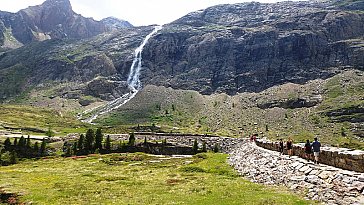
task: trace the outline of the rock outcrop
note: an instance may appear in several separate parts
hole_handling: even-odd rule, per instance
[[[41,5],[33,6],[23,9],[16,13],[0,12],[0,45],[4,48],[16,48],[35,41],[41,41],[49,39],[62,38],[74,38],[79,39],[88,38],[115,29],[130,27],[133,27],[129,22],[113,18],[108,18],[101,21],[97,21],[91,18],[86,18],[74,12],[69,0],[47,0]]]
[[[141,83],[182,89],[195,90],[203,94],[209,94],[222,92],[232,95],[243,92],[259,92],[273,86],[289,83],[302,84],[315,79],[325,79],[338,73],[342,69],[364,69],[364,25],[364,13],[347,7],[355,4],[333,1],[329,2],[306,1],[308,2],[283,2],[272,4],[265,4],[257,2],[215,6],[189,14],[163,27],[148,43],[143,50],[143,67],[141,75]],[[126,80],[133,57],[134,50],[153,27],[124,28],[116,31],[109,24],[115,25],[115,19],[105,19],[108,25],[81,17],[72,11],[68,0],[48,0],[43,5],[28,8],[16,14],[1,13],[0,19],[5,19],[0,28],[9,32],[10,16],[16,15],[19,20],[14,19],[18,26],[12,26],[12,33],[20,43],[27,43],[35,40],[33,33],[44,33],[43,37],[56,38],[64,36],[79,38],[89,37],[111,29],[113,31],[93,38],[81,41],[50,40],[43,44],[26,46],[17,51],[3,53],[0,57],[0,73],[5,76],[18,74],[22,71],[20,76],[29,80],[9,82],[10,77],[0,80],[0,84],[10,84],[15,86],[0,93],[0,99],[8,98],[30,87],[45,81],[56,81],[89,82],[96,76],[111,77],[117,76],[122,82]],[[293,99],[273,101],[269,104],[262,104],[261,107],[282,107],[286,108],[309,107],[316,105],[320,100],[310,100],[311,96],[299,96]],[[46,22],[39,14],[43,12],[43,16],[49,15]],[[359,3],[354,7],[360,9]],[[17,92],[9,91],[16,88]]]
[[[130,28],[134,27],[133,26],[130,22],[113,17],[108,17],[103,19],[99,22],[101,22],[106,25],[111,29],[129,28]]]
[[[364,65],[363,39],[364,29],[362,22],[364,21],[364,12],[348,10],[342,7],[338,7],[336,2],[319,3],[311,1],[306,2],[282,2],[273,4],[249,3],[215,6],[199,11],[191,13],[165,26],[160,35],[152,39],[145,49],[144,60],[146,69],[143,81],[147,83],[177,88],[195,90],[209,94],[216,92],[224,92],[230,94],[236,94],[236,92],[257,92],[273,86],[289,82],[301,84],[310,80],[320,78],[326,78],[335,74],[333,68],[350,66],[362,69]]]

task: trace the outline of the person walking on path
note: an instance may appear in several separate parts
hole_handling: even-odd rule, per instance
[[[289,157],[293,155],[293,143],[291,137],[289,137],[287,143],[286,141],[286,146]]]
[[[315,159],[315,163],[319,164],[319,157],[321,144],[318,140],[316,136],[314,139],[314,142],[312,143],[312,147],[314,154]]]
[[[283,154],[284,144],[283,140],[281,139],[280,138],[279,145],[279,151],[281,155]]]
[[[312,148],[309,140],[306,140],[305,147],[304,145],[305,156],[308,161],[309,161],[311,160]]]

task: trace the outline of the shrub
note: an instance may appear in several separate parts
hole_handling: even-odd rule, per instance
[[[214,147],[213,151],[216,153],[220,151],[219,150],[218,144],[215,144]]]
[[[134,133],[131,133],[129,139],[128,145],[130,146],[134,146],[135,144],[135,137]]]
[[[198,152],[198,144],[197,139],[195,139],[193,145],[192,149],[194,154],[197,154]]]
[[[181,166],[180,171],[185,172],[191,173],[196,172],[207,172],[202,168],[194,166],[185,166],[187,167],[182,167]]]
[[[202,147],[202,152],[207,152],[206,142],[203,142]]]

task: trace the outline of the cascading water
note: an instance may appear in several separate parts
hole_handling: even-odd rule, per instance
[[[130,69],[130,72],[127,81],[128,86],[131,91],[116,99],[102,106],[94,108],[95,109],[85,111],[83,114],[87,114],[93,112],[95,112],[92,116],[86,119],[82,120],[84,122],[91,123],[99,116],[107,113],[118,108],[134,98],[141,88],[141,83],[139,78],[140,74],[140,71],[142,67],[142,52],[144,47],[150,38],[155,34],[161,29],[162,29],[162,26],[156,26],[152,32],[146,36],[142,43],[140,45],[135,51],[134,55],[134,59]]]

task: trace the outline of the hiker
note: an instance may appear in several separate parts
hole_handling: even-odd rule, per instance
[[[313,150],[314,153],[315,163],[319,164],[319,158],[321,143],[319,142],[317,136],[316,138],[315,136],[314,141],[311,146]]]
[[[305,156],[308,161],[310,161],[312,152],[312,148],[309,140],[306,140],[306,142],[304,148],[305,152]]]
[[[293,143],[291,137],[289,137],[287,143],[286,141],[286,146],[289,157],[293,154]]]
[[[279,151],[282,156],[283,153],[284,143],[282,139],[280,139],[279,144]]]

